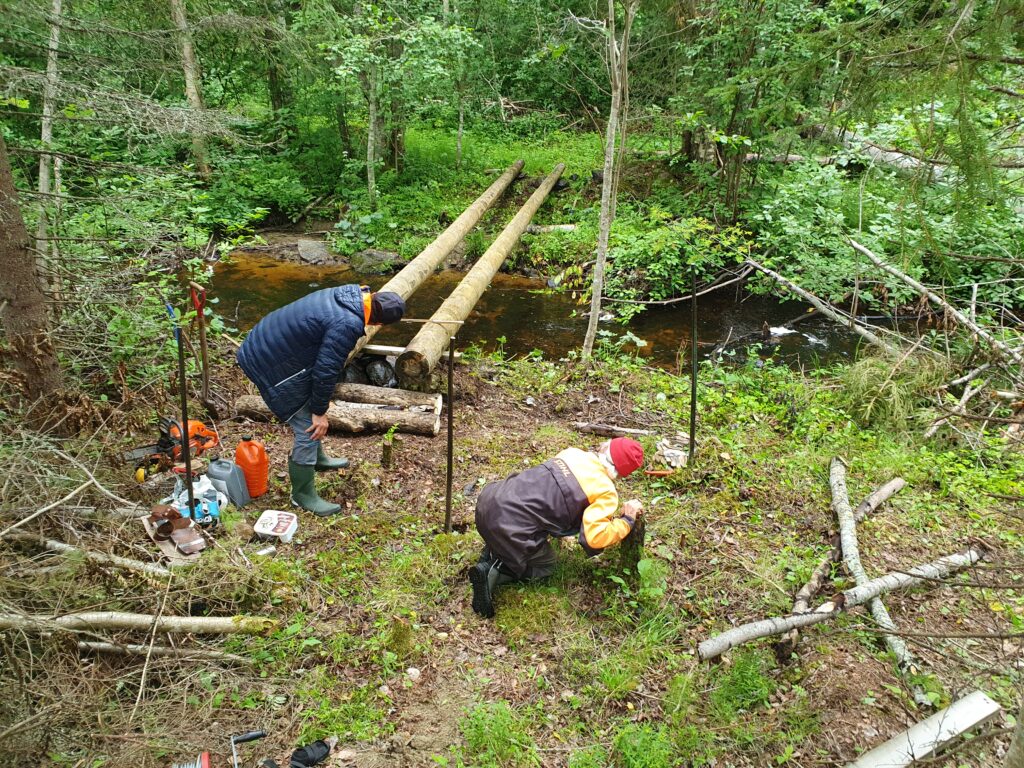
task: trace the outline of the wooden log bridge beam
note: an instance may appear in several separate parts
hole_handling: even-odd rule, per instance
[[[405,352],[397,359],[396,372],[400,385],[408,389],[423,389],[431,372],[448,346],[450,337],[471,312],[503,263],[558,180],[564,169],[564,164],[558,164],[504,229],[427,323],[407,346]]]
[[[524,160],[518,160],[511,166],[436,239],[378,290],[395,292],[407,300],[467,235],[519,175],[524,165]],[[365,333],[349,355],[349,361],[358,355],[379,329],[379,326],[368,326]]]

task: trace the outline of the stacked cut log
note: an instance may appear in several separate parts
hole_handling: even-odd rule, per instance
[[[399,432],[434,437],[440,430],[441,398],[440,394],[430,394],[356,384],[338,384],[334,392],[334,397],[326,412],[330,431],[354,434],[369,432],[386,432],[392,429]],[[235,409],[240,415],[259,420],[268,421],[274,416],[260,396],[246,395],[237,399]]]

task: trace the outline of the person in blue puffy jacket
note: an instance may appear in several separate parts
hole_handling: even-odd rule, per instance
[[[262,319],[249,333],[237,353],[238,363],[276,417],[293,428],[295,439],[289,462],[292,503],[319,516],[327,516],[340,512],[340,506],[320,499],[314,484],[315,471],[337,469],[348,465],[348,460],[328,458],[320,442],[329,427],[326,413],[334,387],[340,378],[348,356],[364,333],[367,325],[389,324],[402,319],[406,304],[399,294],[389,292],[371,293],[367,288],[352,284],[317,291],[274,311]]]

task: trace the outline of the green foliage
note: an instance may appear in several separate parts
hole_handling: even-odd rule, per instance
[[[634,221],[617,219],[610,251],[614,264],[608,278],[606,295],[617,298],[662,300],[683,295],[690,291],[692,271],[696,270],[701,281],[713,277],[726,266],[742,260],[749,255],[750,245],[747,234],[735,226],[721,228],[703,217],[692,217],[676,221],[667,221],[667,213],[653,209],[649,214],[649,223],[638,231]],[[616,307],[619,317],[624,320],[643,310],[643,305],[624,304]]]
[[[754,710],[767,704],[769,696],[775,691],[776,682],[765,674],[771,665],[767,655],[762,651],[746,649],[735,654],[730,665],[722,671],[712,692],[709,699],[712,710],[722,719],[731,719],[741,712]]]
[[[471,765],[481,768],[530,768],[540,765],[540,758],[528,729],[529,721],[524,715],[513,711],[506,701],[496,701],[477,705],[470,709],[460,725],[466,744],[467,754],[473,758]]]
[[[665,728],[661,727],[656,729],[650,725],[630,723],[621,729],[615,736],[613,748],[614,765],[618,768],[670,768],[674,765],[672,743]]]
[[[936,389],[949,380],[950,370],[948,361],[922,355],[913,355],[897,361],[886,357],[863,357],[843,371],[843,397],[846,407],[863,425],[901,433],[919,422],[922,408],[930,403]]]

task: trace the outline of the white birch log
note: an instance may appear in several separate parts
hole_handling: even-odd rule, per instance
[[[177,648],[165,646],[155,646],[151,648],[144,644],[117,643],[94,641],[78,641],[77,646],[80,650],[101,653],[136,656],[149,656],[194,660],[199,659],[220,661],[248,665],[253,663],[252,659],[226,652],[203,649]]]
[[[955,307],[933,291],[909,276],[885,262],[867,248],[851,239],[850,242],[853,248],[866,257],[882,270],[902,281],[925,297],[932,303],[948,312],[962,325],[968,328],[991,347],[1020,365],[1024,365],[1024,355],[993,336],[986,330],[965,315]]]
[[[838,458],[833,458],[830,467],[830,486],[833,500],[832,505],[839,525],[841,546],[844,563],[858,586],[865,584],[870,581],[860,559],[855,516],[849,502],[846,480],[845,464]],[[896,634],[898,630],[887,609],[879,596],[869,600],[868,607],[876,623],[885,633],[884,638],[886,645],[895,658],[901,674],[906,677],[916,672],[914,659],[905,642]],[[930,707],[934,705],[922,689],[908,681],[916,702],[920,705]]]
[[[833,564],[842,560],[842,546],[837,540],[830,552],[820,561],[807,582],[796,594],[792,613],[797,614],[808,612],[811,601],[821,589],[831,572]],[[877,489],[860,503],[854,512],[855,521],[860,522],[871,514],[882,504],[905,487],[906,483],[902,478],[896,477]],[[780,660],[785,660],[792,653],[799,641],[799,632],[795,629],[786,633],[776,646],[776,653]]]
[[[27,631],[49,632],[56,629],[75,630],[120,630],[153,631],[161,633],[228,634],[262,634],[274,628],[279,623],[272,618],[256,616],[206,617],[162,616],[111,611],[91,611],[53,617],[32,615],[0,614],[0,630],[16,629]]]
[[[113,566],[151,576],[164,577],[169,577],[171,572],[157,564],[144,562],[119,556],[82,549],[59,541],[23,533],[9,533],[8,538],[15,540],[36,544],[50,551],[62,554],[83,557],[88,560],[104,566]]]
[[[577,431],[611,438],[622,437],[650,436],[653,432],[649,430],[627,428],[614,425],[608,425],[596,423],[582,422],[573,422],[573,426]]]
[[[750,641],[784,633],[794,628],[798,629],[832,619],[843,611],[863,604],[875,597],[897,589],[904,589],[915,586],[925,581],[940,580],[955,572],[979,562],[985,554],[980,548],[972,547],[962,552],[946,556],[930,563],[918,566],[907,571],[892,572],[862,585],[846,590],[809,613],[768,618],[738,626],[703,641],[698,646],[698,657],[704,661],[716,658],[732,648]]]

